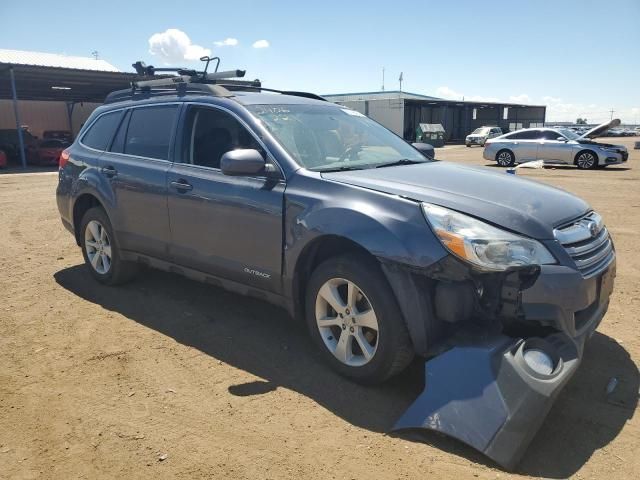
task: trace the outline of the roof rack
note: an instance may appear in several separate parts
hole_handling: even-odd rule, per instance
[[[132,65],[141,79],[131,82],[131,88],[112,92],[105,98],[105,103],[112,103],[127,100],[140,100],[156,96],[196,94],[223,97],[233,96],[232,91],[245,90],[251,90],[266,91],[326,101],[324,98],[312,93],[276,90],[262,87],[260,80],[247,81],[234,79],[245,77],[246,71],[240,69],[219,72],[220,58],[204,56],[199,59],[206,63],[203,71],[179,67],[169,67],[157,68],[151,65],[147,66],[143,61],[137,61]],[[216,61],[215,72],[208,72],[209,63]]]

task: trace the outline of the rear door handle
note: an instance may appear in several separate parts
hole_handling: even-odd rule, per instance
[[[109,177],[114,177],[116,174],[117,176],[117,170],[112,166],[108,166],[100,169],[101,173]]]
[[[170,183],[171,187],[172,187],[179,191],[189,191],[193,189],[193,186],[186,181],[182,179],[181,179],[177,181],[171,181]]]

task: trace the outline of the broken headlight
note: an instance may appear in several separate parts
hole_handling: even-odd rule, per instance
[[[422,209],[435,234],[447,249],[455,255],[475,265],[492,270],[504,270],[508,267],[537,264],[555,264],[556,260],[547,249],[538,241],[517,235],[495,227],[469,216],[438,206],[422,202]]]

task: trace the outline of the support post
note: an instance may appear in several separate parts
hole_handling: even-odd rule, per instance
[[[71,101],[66,103],[67,111],[67,116],[68,120],[69,130],[73,136],[74,132],[73,131],[72,117],[74,109],[76,103],[75,101]]]
[[[11,83],[13,104],[16,123],[17,133],[19,143],[20,155],[23,169],[27,167],[25,149],[22,129],[19,115],[18,102],[13,66],[10,66],[9,70]]]

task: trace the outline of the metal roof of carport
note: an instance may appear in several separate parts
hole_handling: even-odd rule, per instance
[[[9,71],[12,67],[16,85],[16,90],[19,100],[33,100],[79,102],[102,102],[108,93],[115,90],[127,88],[132,80],[137,78],[137,74],[119,72],[117,68],[103,60],[46,53],[0,49],[0,98],[9,99],[13,98]]]
[[[0,49],[0,99],[12,99],[20,144],[20,152],[23,167],[27,167],[17,101],[22,100],[65,101],[68,106],[68,114],[70,119],[74,104],[82,102],[92,102],[101,103],[110,92],[129,87],[130,82],[138,78],[138,74],[120,72],[114,66],[103,60],[38,52]]]

